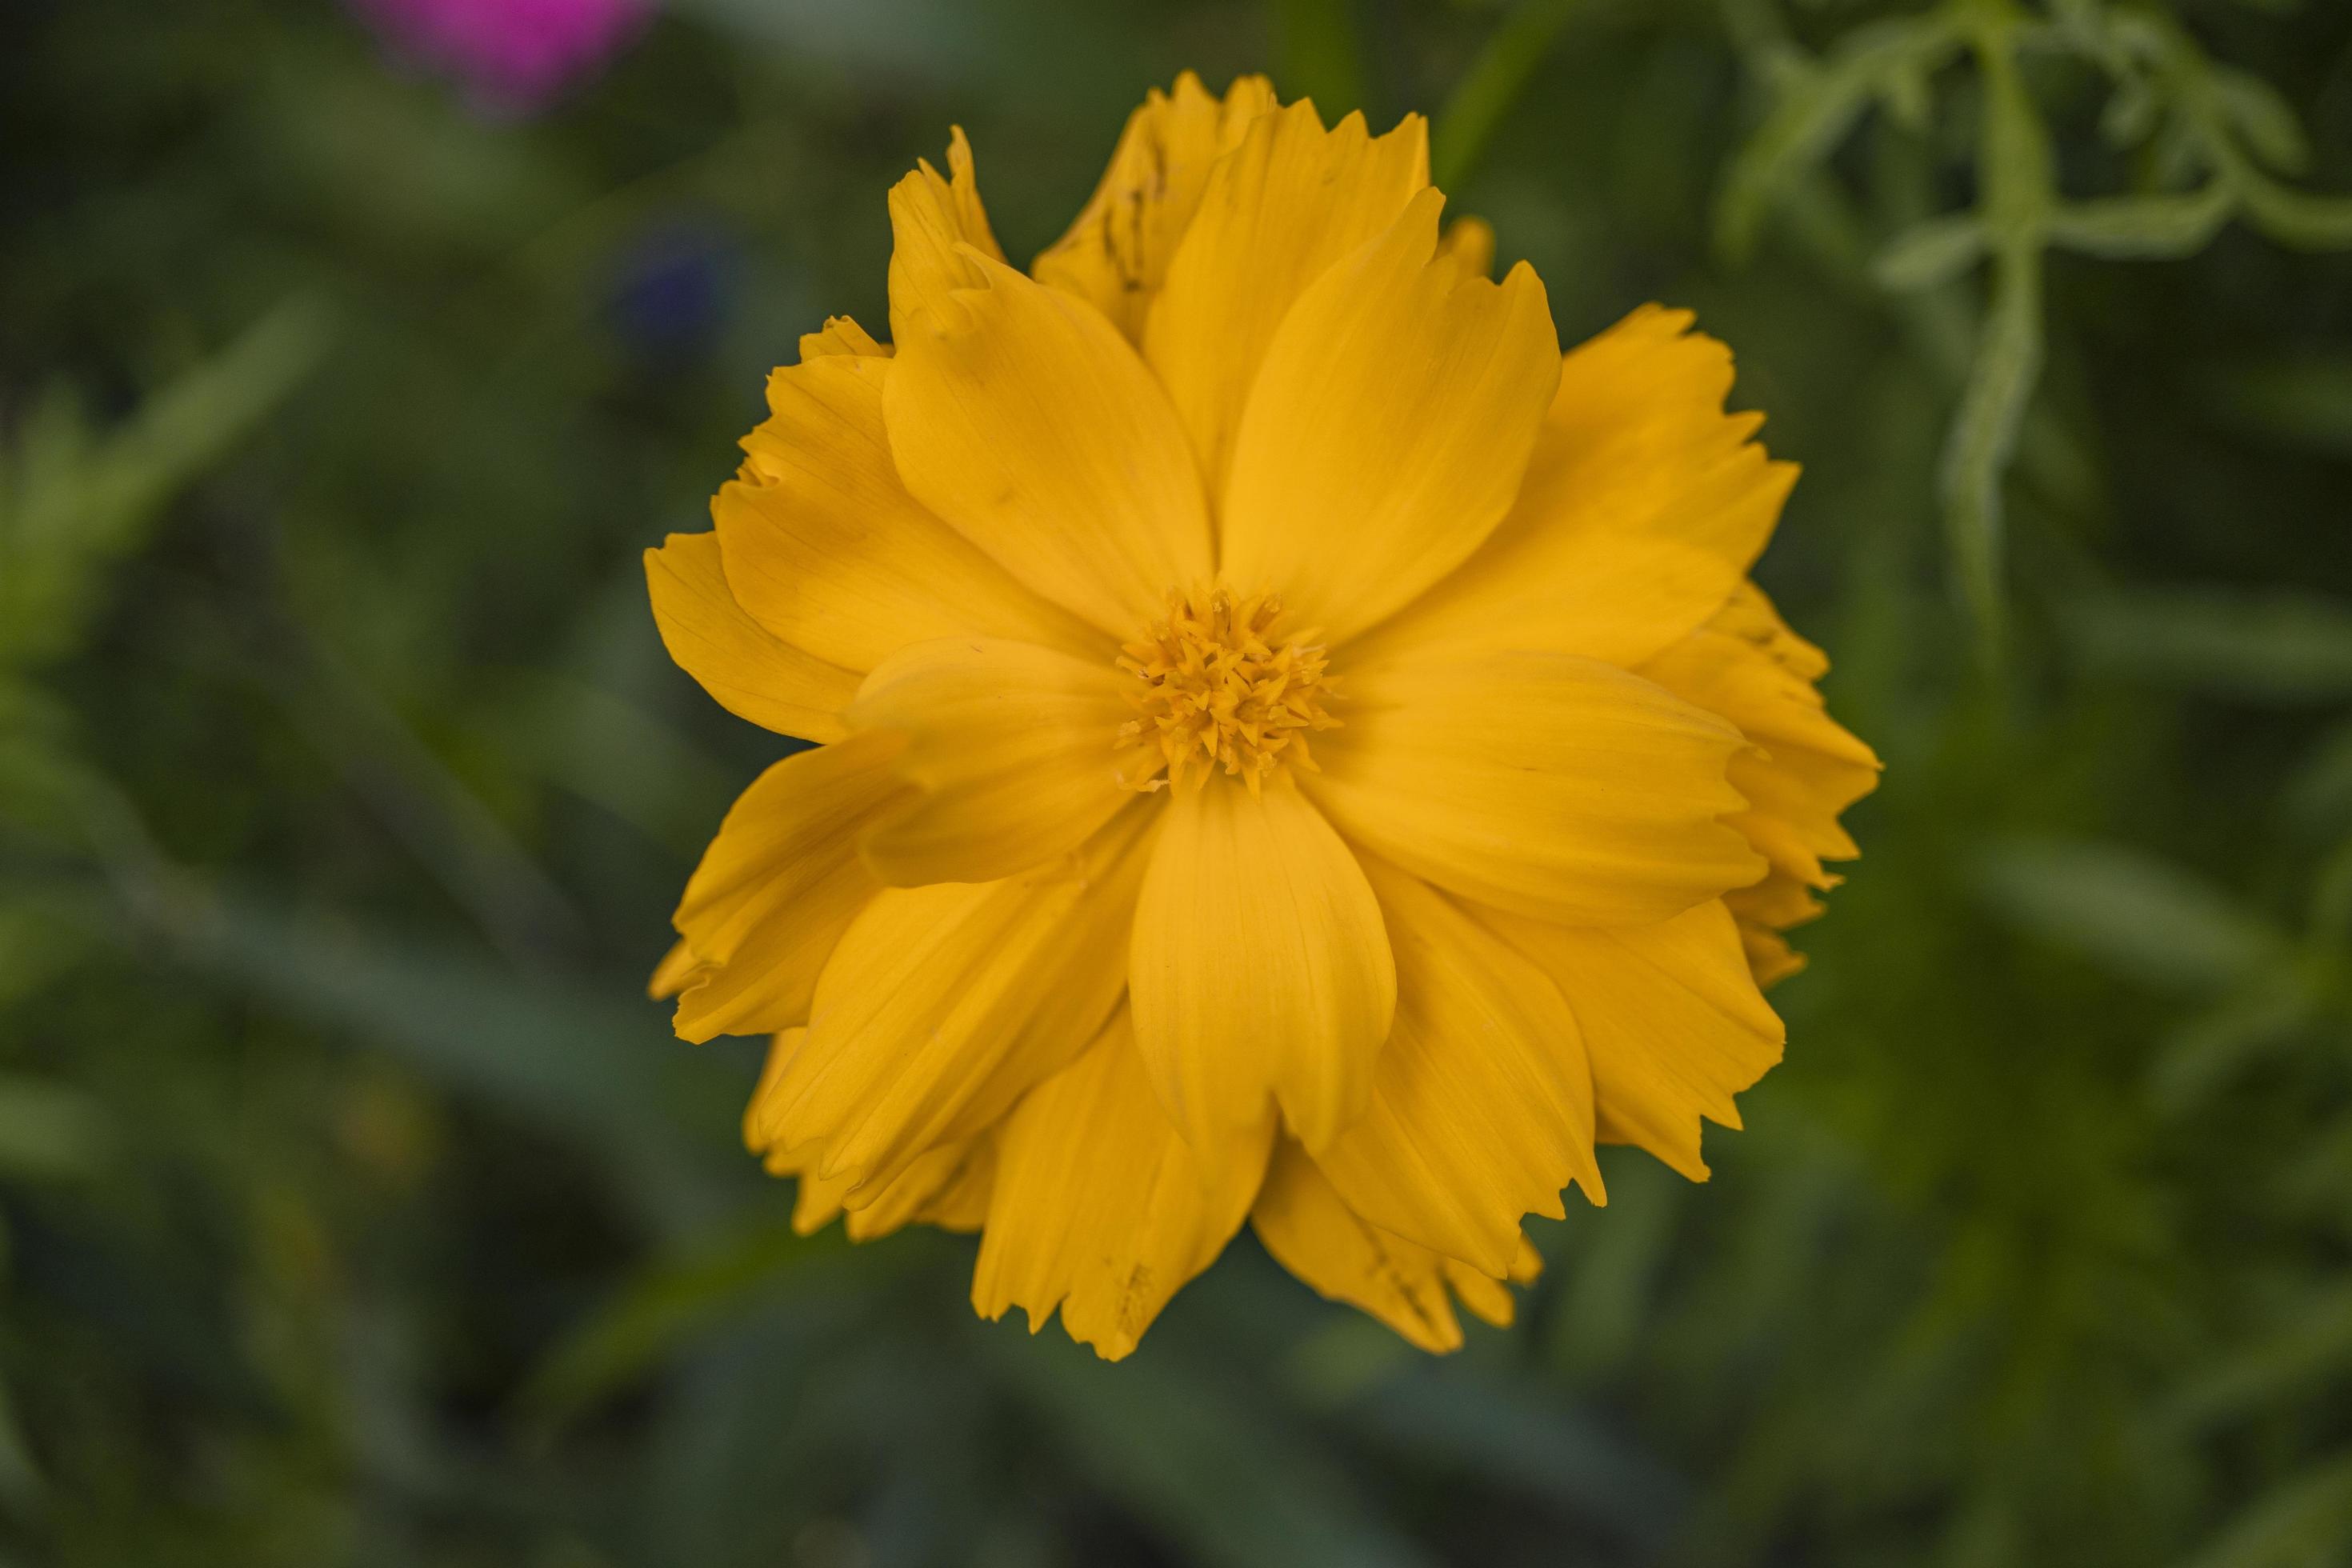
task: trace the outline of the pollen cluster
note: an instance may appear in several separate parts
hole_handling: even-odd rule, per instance
[[[1118,666],[1137,679],[1128,697],[1139,715],[1120,727],[1116,742],[1118,779],[1127,788],[1146,792],[1184,782],[1189,773],[1204,782],[1219,766],[1257,793],[1266,780],[1291,763],[1314,771],[1306,733],[1339,726],[1322,706],[1335,691],[1315,629],[1287,638],[1280,634],[1281,602],[1272,595],[1242,598],[1220,587],[1202,595],[1171,595],[1166,616],[1151,625],[1140,639],[1125,644]]]

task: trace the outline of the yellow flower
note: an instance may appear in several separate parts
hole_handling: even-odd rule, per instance
[[[705,534],[675,536],[647,558],[654,608],[672,656],[739,716],[819,743],[769,768],[730,813],[676,913],[682,942],[655,977],[683,1036],[775,1035],[744,1133],[773,1171],[799,1175],[797,1223],[877,1237],[912,1220],[982,1232],[973,1298],[989,1318],[1017,1305],[1117,1358],[1248,1219],[1276,1258],[1433,1351],[1461,1342],[1454,1303],[1498,1322],[1538,1262],[1520,1228],[1576,1184],[1601,1202],[1595,1142],[1634,1142],[1696,1179],[1701,1118],[1737,1126],[1733,1099],[1780,1057],[1784,1031],[1756,985],[1796,963],[1777,931],[1814,911],[1825,859],[1854,854],[1836,815],[1874,782],[1875,759],[1825,715],[1812,685],[1824,665],[1746,580],[1795,476],[1753,443],[1757,416],[1725,415],[1731,358],[1680,313],[1647,307],[1562,358],[1541,284],[1524,264],[1490,282],[1491,233],[1465,223],[1442,237],[1420,119],[1377,138],[1245,78],[1217,100],[1189,75],[1138,110],[1077,224],[1024,275],[1003,259],[961,137],[892,190],[891,344],[839,318],[803,341]]]

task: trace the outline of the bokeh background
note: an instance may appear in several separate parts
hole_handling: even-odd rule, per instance
[[[10,0],[0,31],[0,1563],[877,1568],[898,1564],[2330,1564],[2352,1560],[2352,5],[2294,0],[672,0],[657,16],[608,2]],[[1604,1151],[1611,1206],[1535,1227],[1550,1268],[1515,1326],[1435,1362],[1284,1277],[1244,1236],[1120,1367],[967,1308],[968,1237],[802,1238],[735,1139],[757,1043],[678,1044],[642,990],[682,879],[730,797],[782,744],[725,716],[662,657],[644,600],[639,550],[702,520],[773,364],[829,311],[883,323],[887,184],[966,125],[999,234],[1027,256],[1077,210],[1132,103],[1187,67],[1213,82],[1258,68],[1328,110],[1433,113],[1441,181],[1542,272],[1568,341],[1651,299],[1696,307],[1804,478],[1759,577],[1833,658],[1832,708],[1885,754],[1885,786],[1851,818],[1866,853],[1776,997],[1793,1043],[1694,1187],[1632,1151]]]

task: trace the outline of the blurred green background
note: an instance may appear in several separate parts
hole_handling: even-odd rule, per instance
[[[0,30],[0,1563],[121,1565],[1670,1564],[2316,1564],[2352,1562],[2352,8],[2336,1],[1875,0],[675,0],[603,69],[547,103],[498,101],[399,53],[330,0],[11,0]],[[1740,355],[1738,401],[1807,471],[1760,578],[1833,658],[1832,708],[1885,756],[1886,784],[1851,819],[1866,851],[1777,1001],[1793,1043],[1693,1187],[1631,1151],[1604,1152],[1612,1206],[1536,1229],[1550,1268],[1515,1327],[1437,1363],[1289,1280],[1244,1236],[1121,1367],[968,1310],[969,1238],[801,1239],[735,1137],[757,1044],[678,1045],[642,989],[686,873],[732,795],[781,745],[722,713],[662,657],[644,600],[639,549],[701,520],[773,364],[829,311],[883,324],[887,184],[965,124],[1007,248],[1033,254],[1077,210],[1132,103],[1181,69],[1271,69],[1286,97],[1435,117],[1440,180],[1541,270],[1569,342],[1652,298],[1689,306]]]

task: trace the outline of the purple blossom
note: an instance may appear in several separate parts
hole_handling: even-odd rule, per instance
[[[478,103],[492,110],[521,110],[541,107],[628,43],[657,0],[347,0],[351,7],[372,25],[394,53],[464,82]]]

